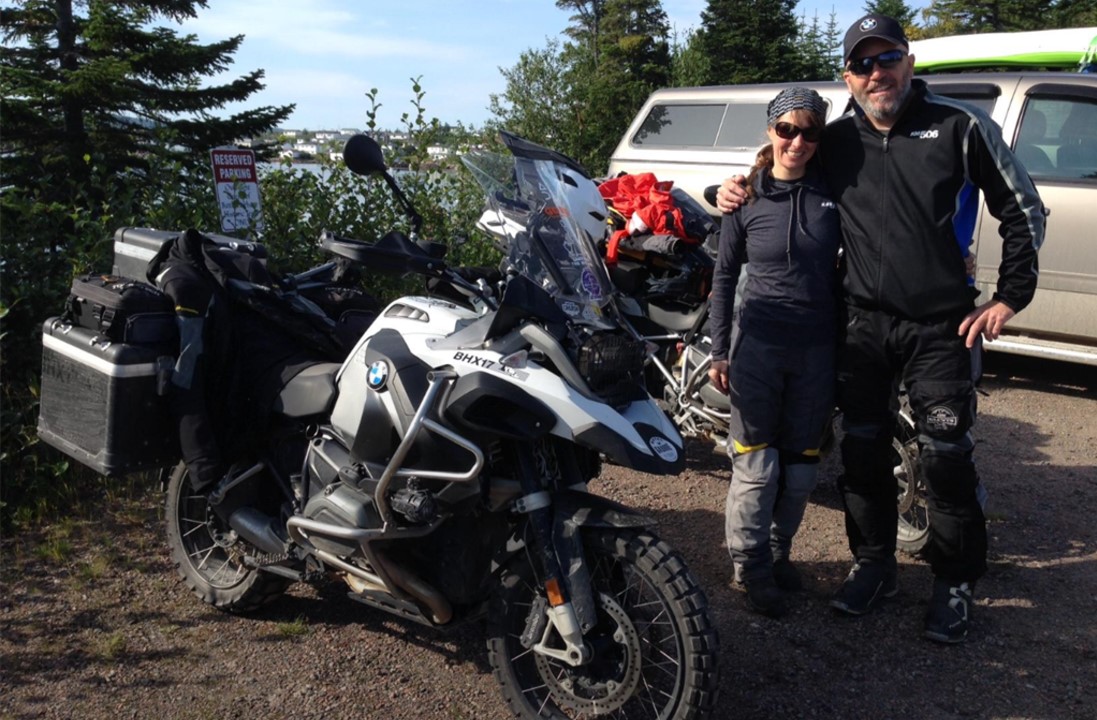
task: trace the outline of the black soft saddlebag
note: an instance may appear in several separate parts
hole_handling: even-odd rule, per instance
[[[177,429],[172,421],[164,391],[173,362],[171,345],[147,345],[113,342],[94,330],[69,323],[61,318],[50,318],[43,326],[43,358],[38,435],[45,442],[103,475],[115,475],[174,464],[179,458]]]
[[[146,283],[120,276],[92,274],[74,279],[64,319],[78,326],[92,331],[112,341],[149,345],[154,344],[175,343],[176,329],[171,301],[158,289]]]

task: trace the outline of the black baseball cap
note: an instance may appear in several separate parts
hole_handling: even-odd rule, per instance
[[[909,43],[899,22],[888,16],[874,13],[870,13],[855,21],[846,32],[844,39],[844,50],[843,63],[848,62],[857,45],[864,40],[872,38],[878,38],[909,49]]]

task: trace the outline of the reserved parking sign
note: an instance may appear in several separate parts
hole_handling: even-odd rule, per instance
[[[211,160],[215,182],[215,189],[221,216],[221,229],[226,232],[252,229],[261,229],[261,207],[254,151],[246,149],[225,148],[211,150]]]

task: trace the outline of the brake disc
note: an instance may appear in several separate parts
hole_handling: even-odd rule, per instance
[[[639,684],[642,664],[640,636],[623,608],[605,593],[599,593],[600,625],[609,622],[614,626],[612,634],[605,639],[612,640],[613,648],[618,654],[615,658],[607,658],[607,648],[597,650],[590,664],[575,668],[563,664],[543,655],[536,655],[536,666],[554,701],[558,706],[580,713],[595,715],[613,712],[623,707],[634,694]]]

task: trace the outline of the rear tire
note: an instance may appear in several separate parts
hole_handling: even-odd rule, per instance
[[[897,500],[898,524],[896,541],[898,549],[912,555],[920,555],[928,543],[930,528],[927,493],[921,471],[918,445],[914,428],[907,425],[901,416],[892,440],[894,472],[898,485]]]
[[[283,594],[292,581],[243,565],[243,557],[247,554],[257,554],[256,550],[239,538],[213,511],[208,504],[206,494],[193,492],[185,464],[180,462],[173,472],[168,484],[166,506],[167,538],[176,570],[187,586],[204,602],[225,611],[237,613],[252,611],[275,600]]]
[[[535,597],[545,594],[525,556],[517,557],[504,574],[502,587],[494,599],[488,622],[489,661],[511,711],[519,718],[573,718],[603,715],[630,720],[672,718],[681,720],[708,717],[715,706],[718,687],[718,638],[709,616],[707,598],[679,555],[648,531],[584,529],[584,545],[598,606],[598,625],[585,636],[595,653],[590,664],[576,668],[523,647],[519,641]]]

